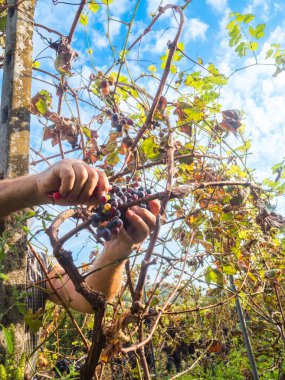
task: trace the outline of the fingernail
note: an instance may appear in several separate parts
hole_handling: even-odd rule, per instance
[[[139,209],[139,207],[135,205],[136,206],[132,206],[131,209],[135,211],[138,211]]]
[[[62,199],[63,198],[59,192],[54,192],[53,195],[53,199],[55,200]]]
[[[134,213],[130,208],[128,211],[129,215],[132,215],[130,216],[134,215]]]

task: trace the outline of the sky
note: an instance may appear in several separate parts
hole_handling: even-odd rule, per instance
[[[285,47],[285,0],[193,0],[186,10],[185,25],[181,40],[184,44],[186,53],[195,60],[200,56],[204,63],[214,63],[223,74],[229,75],[235,70],[253,63],[255,59],[249,54],[247,58],[240,59],[229,45],[229,39],[225,28],[231,12],[252,13],[257,17],[252,24],[266,23],[265,37],[260,42],[260,47],[256,53],[259,62],[265,62],[265,53],[269,48],[271,43],[278,43]],[[255,175],[260,182],[270,175],[272,166],[281,161],[284,156],[285,116],[284,90],[285,86],[285,72],[281,73],[277,78],[273,77],[274,66],[255,66],[235,73],[230,79],[228,84],[221,92],[220,102],[224,109],[241,109],[244,113],[245,137],[251,139],[252,143],[251,153],[248,158],[248,166],[255,171]],[[71,46],[80,54],[74,65],[75,76],[68,80],[75,86],[80,86],[80,80],[87,77],[96,70],[106,70],[113,63],[113,55],[106,34],[108,32],[113,45],[116,58],[122,49],[127,30],[126,25],[118,20],[129,22],[136,4],[136,0],[114,0],[109,9],[111,20],[108,25],[106,8],[103,4],[96,14],[89,13],[86,6],[89,19],[85,32],[83,25],[78,26]],[[147,73],[149,65],[154,64],[159,68],[161,56],[165,53],[168,41],[173,39],[177,25],[175,18],[171,12],[166,12],[152,30],[143,40],[138,49],[134,49],[128,56],[128,66],[134,79],[143,71]],[[67,35],[78,6],[78,0],[71,0],[69,6],[59,3],[55,6],[48,0],[38,0],[35,15],[36,22],[46,25]],[[41,67],[55,74],[54,63],[54,53],[47,46],[47,39],[57,40],[55,35],[38,27],[39,32],[34,35],[34,59],[41,63]],[[131,43],[148,26],[159,5],[166,5],[167,1],[153,0],[141,0],[129,39]],[[51,148],[49,143],[42,144],[42,127],[33,117],[32,130],[32,146],[47,155]],[[81,113],[83,122],[88,123],[95,111],[82,104]],[[49,89],[56,99],[54,88],[44,85],[38,81],[33,81],[33,94],[43,88]],[[147,82],[146,87],[153,96],[157,87],[151,82]],[[238,147],[242,142],[232,136],[229,141]],[[285,215],[284,202],[280,202],[278,211]],[[35,77],[47,80],[51,80],[43,74],[35,73]],[[185,62],[185,69],[194,70],[192,63]],[[183,0],[171,0],[172,4],[184,4]],[[92,61],[87,51],[88,47],[93,50]],[[82,240],[78,245],[78,251],[82,246]],[[37,169],[44,169],[44,164]],[[69,112],[66,106],[63,111]]]
[[[252,13],[257,17],[253,24],[266,23],[266,36],[261,40],[257,56],[259,62],[266,62],[264,56],[271,43],[279,43],[285,47],[285,4],[283,0],[193,0],[186,11],[186,18],[182,38],[187,54],[194,59],[201,57],[205,63],[213,62],[223,74],[228,75],[236,69],[255,62],[250,54],[241,60],[228,45],[228,37],[225,27],[230,12]],[[252,139],[252,148],[248,163],[251,168],[255,168],[257,179],[262,180],[269,175],[271,166],[280,161],[284,155],[283,143],[285,112],[284,94],[285,76],[284,71],[276,79],[271,75],[275,72],[273,67],[259,66],[240,71],[231,77],[227,86],[222,90],[220,101],[224,109],[241,109],[245,113],[246,135]],[[106,6],[102,5],[98,13],[89,13],[89,23],[85,33],[82,25],[78,26],[72,46],[79,54],[79,58],[74,67],[77,72],[81,71],[86,79],[94,69],[105,71],[112,63],[113,57],[106,35],[107,31],[117,52],[121,52],[127,27],[116,20],[130,21],[136,0],[114,0],[110,7],[110,14],[112,21],[108,24],[106,20]],[[171,12],[166,12],[150,33],[146,36],[138,49],[134,49],[130,55],[128,64],[134,79],[151,64],[160,65],[160,57],[165,53],[167,42],[173,38],[177,24]],[[36,21],[67,34],[78,6],[61,4],[53,6],[50,1],[38,0],[36,12]],[[141,0],[129,40],[132,41],[147,27],[160,4],[165,5],[167,1],[153,0]],[[54,56],[48,48],[41,56],[50,55],[50,59],[38,60],[54,73],[53,61]],[[46,45],[36,32],[34,44],[34,58]],[[83,117],[87,122],[91,110],[83,106]],[[93,66],[87,53],[88,43],[93,52]],[[35,82],[33,92],[43,87],[41,83]],[[47,38],[55,38],[55,36],[38,29]],[[77,75],[69,80],[76,85],[78,80]],[[170,3],[183,4],[183,0],[174,0]],[[148,87],[150,92],[154,92],[155,88],[149,83]],[[78,4],[78,0],[74,0],[70,3]],[[138,53],[141,60],[137,63]]]

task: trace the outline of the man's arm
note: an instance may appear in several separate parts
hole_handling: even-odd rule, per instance
[[[62,160],[48,168],[47,170],[39,174],[21,177],[14,179],[0,180],[0,219],[15,211],[28,207],[44,204],[52,203],[52,200],[48,197],[48,193],[60,191],[61,199],[55,202],[60,205],[94,204],[98,196],[111,189],[105,173],[91,167],[82,161],[73,159]]]
[[[24,208],[52,202],[48,195],[52,192],[59,191],[61,198],[54,203],[61,205],[73,205],[82,204],[89,205],[96,204],[98,197],[111,189],[105,173],[91,167],[80,160],[70,159],[60,161],[41,173],[9,180],[0,180],[0,218],[4,217],[10,213]],[[122,278],[122,273],[125,261],[136,245],[143,241],[154,227],[156,219],[160,206],[158,201],[150,201],[151,211],[135,206],[125,213],[130,225],[126,232],[123,228],[117,237],[106,243],[103,253],[95,262],[91,271],[97,268],[106,267],[89,275],[86,280],[94,289],[105,293],[109,301],[113,299],[120,289]],[[57,273],[61,275],[61,279],[53,278],[53,285],[64,301],[73,308],[82,312],[92,312],[90,305],[75,289],[71,281],[58,264],[50,274],[51,279]],[[50,295],[50,299],[59,304],[59,299],[54,295]]]
[[[126,232],[123,228],[119,235],[110,241],[105,243],[104,251],[100,257],[96,259],[94,264],[90,271],[92,271],[97,268],[105,267],[97,272],[91,273],[86,279],[87,283],[96,290],[102,292],[107,295],[107,299],[110,303],[118,293],[121,287],[124,266],[126,260],[136,245],[142,242],[154,228],[156,220],[156,216],[159,212],[160,206],[158,201],[151,201],[150,203],[152,212],[140,207],[136,206],[126,212],[126,217],[130,225]],[[52,284],[66,304],[76,310],[85,313],[92,313],[91,306],[75,289],[71,281],[60,266],[58,266],[48,274],[51,278],[58,274],[62,275],[60,279],[52,279]],[[55,303],[60,303],[59,298],[52,294],[48,297]],[[51,290],[49,284],[46,286]]]
[[[34,189],[36,181],[35,176],[31,176],[21,177],[15,179],[1,180],[0,183],[0,219],[6,216],[12,212],[28,207],[32,206],[35,200],[35,194]]]

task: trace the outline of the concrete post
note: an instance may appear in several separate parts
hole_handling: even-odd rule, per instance
[[[32,64],[32,49],[33,27],[34,0],[19,1],[15,0],[8,0],[8,9],[6,33],[5,59],[2,85],[0,137],[0,179],[17,177],[28,173],[30,136],[30,111]],[[17,346],[15,352],[19,355],[23,349],[24,337],[24,326],[23,317],[15,306],[15,290],[23,290],[25,282],[27,246],[25,234],[22,229],[16,229],[15,218],[11,217],[4,221],[0,227],[0,232],[7,234],[11,231],[11,237],[9,241],[11,246],[1,264],[4,268],[0,270],[9,277],[4,282],[0,280],[0,323],[7,326],[11,323],[15,323]],[[0,355],[3,349],[0,335]],[[19,5],[14,6],[18,1]]]

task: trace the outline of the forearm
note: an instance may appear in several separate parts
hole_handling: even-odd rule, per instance
[[[10,213],[27,207],[31,207],[37,204],[37,199],[35,191],[36,175],[29,176],[21,177],[14,179],[0,180],[0,219],[6,216]]]
[[[128,257],[130,250],[126,250],[125,254],[120,255],[120,259],[119,261],[113,256],[116,256],[115,252],[109,251],[103,253],[95,262],[90,270],[91,274],[86,277],[86,282],[94,289],[105,294],[108,302],[111,302],[118,293],[121,287],[124,266],[125,262],[124,258]],[[50,277],[53,277],[57,272],[64,276],[59,279],[53,279],[53,286],[61,297],[62,301],[53,294],[48,297],[55,303],[60,303],[64,301],[66,305],[80,312],[87,313],[92,313],[92,309],[89,303],[77,292],[68,276],[62,274],[64,273],[63,268],[57,267],[56,270],[50,273]],[[101,268],[98,272],[93,270]]]

